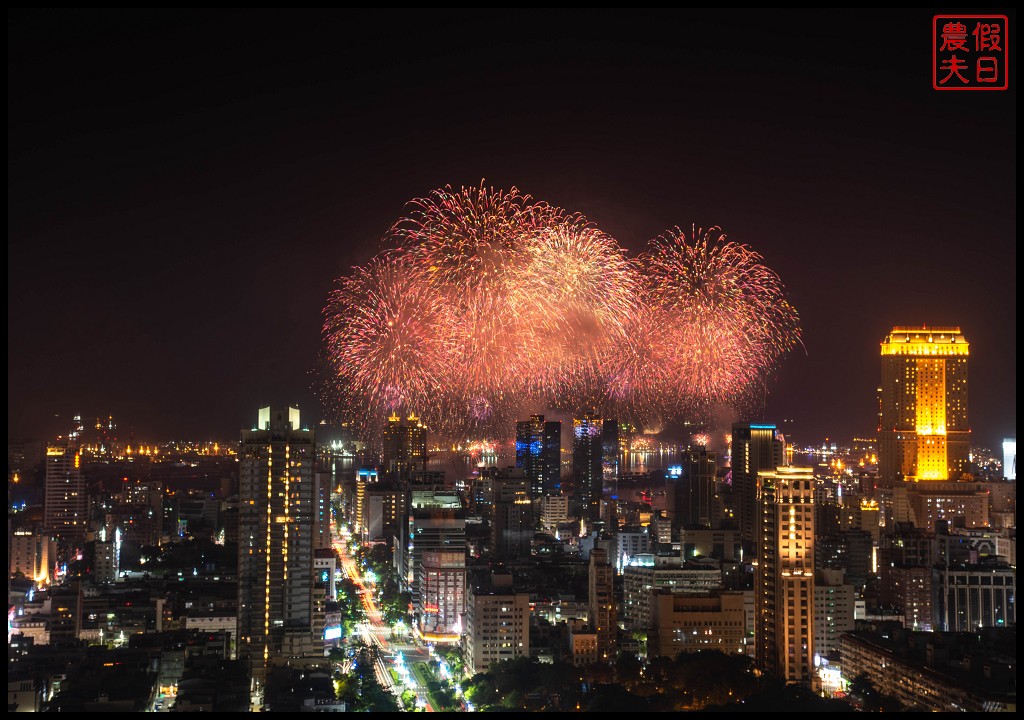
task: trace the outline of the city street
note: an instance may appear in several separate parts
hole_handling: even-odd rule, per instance
[[[394,630],[386,624],[376,603],[376,586],[365,579],[358,564],[348,551],[348,529],[336,526],[333,538],[334,546],[340,556],[344,573],[357,587],[367,621],[359,626],[364,643],[374,650],[374,669],[381,686],[400,697],[405,686],[395,683],[390,671],[393,669],[412,686],[408,688],[415,693],[418,706],[429,712],[433,711],[428,698],[427,690],[415,673],[400,670],[419,662],[429,662],[430,654],[427,649],[411,643],[407,640],[393,641]]]

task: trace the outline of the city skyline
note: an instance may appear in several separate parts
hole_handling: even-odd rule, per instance
[[[928,79],[931,15],[924,11],[877,12],[887,36],[903,38],[881,55],[865,52],[860,15],[837,13],[658,13],[626,15],[549,13],[542,23],[472,14],[410,14],[386,26],[377,14],[308,14],[28,12],[9,14],[9,439],[48,438],[67,429],[72,414],[112,416],[148,437],[232,437],[253,406],[296,403],[313,422],[323,415],[313,392],[324,303],[336,277],[372,256],[405,202],[444,185],[511,187],[587,215],[634,255],[672,225],[721,226],[731,240],[751,246],[780,277],[801,318],[803,348],[787,354],[767,385],[760,417],[722,416],[723,430],[736,421],[772,421],[801,440],[874,435],[879,344],[892,326],[955,325],[971,340],[971,443],[992,448],[1015,434],[1015,89],[1002,93],[935,93]]]

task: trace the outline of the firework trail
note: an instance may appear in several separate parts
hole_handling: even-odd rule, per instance
[[[574,412],[592,407],[643,423],[700,411],[716,403],[741,403],[800,339],[796,312],[786,301],[781,281],[750,248],[728,241],[720,229],[695,230],[688,236],[677,228],[655,239],[647,253],[631,260],[617,242],[580,216],[535,200],[515,189],[504,191],[481,187],[455,190],[447,186],[409,204],[410,211],[385,235],[382,254],[339,280],[326,305],[323,332],[332,398],[346,414],[372,432],[393,412],[415,411],[432,428],[453,438],[472,430],[505,428],[525,412],[553,406]]]

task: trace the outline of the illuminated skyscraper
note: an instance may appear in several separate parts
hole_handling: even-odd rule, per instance
[[[545,422],[543,415],[534,415],[528,420],[516,422],[516,467],[522,469],[529,482],[531,497],[540,497],[546,494],[555,494],[559,491],[561,463],[561,423],[556,421]]]
[[[732,488],[738,523],[744,548],[749,551],[753,548],[758,524],[756,509],[756,488],[758,471],[773,470],[785,463],[784,440],[775,425],[767,424],[735,423],[732,427],[731,459],[732,467]]]
[[[968,470],[970,434],[968,420],[967,389],[969,345],[958,327],[895,327],[881,344],[882,375],[879,438],[880,482],[890,488],[899,479],[914,479],[918,481],[958,480]]]
[[[814,483],[813,468],[787,467],[758,472],[756,505],[758,517],[755,581],[755,626],[756,660],[761,669],[788,682],[809,683],[813,673],[814,639]]]
[[[238,618],[238,654],[250,660],[254,675],[261,676],[265,667],[278,658],[323,653],[323,638],[313,638],[313,552],[316,521],[314,466],[315,442],[313,431],[301,429],[299,410],[295,408],[260,407],[256,428],[242,431],[240,461]]]
[[[427,428],[413,413],[405,420],[394,414],[390,417],[384,431],[384,446],[383,469],[392,479],[409,480],[415,472],[425,471],[427,459]]]
[[[603,420],[595,414],[585,412],[583,417],[574,419],[573,424],[573,474],[575,499],[581,510],[581,516],[588,521],[598,520],[600,513],[600,505],[603,489],[603,449],[602,436]]]
[[[73,543],[84,538],[87,520],[87,497],[85,483],[81,470],[81,457],[75,437],[48,444],[46,452],[45,469],[44,528],[61,540]]]

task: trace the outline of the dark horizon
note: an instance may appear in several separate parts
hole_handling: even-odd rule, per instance
[[[66,429],[72,415],[113,416],[122,429],[148,439],[237,437],[263,404],[292,402],[311,425],[323,417],[313,390],[324,304],[336,278],[377,253],[379,240],[410,200],[445,185],[511,187],[587,217],[635,254],[668,228],[719,225],[735,241],[751,246],[780,277],[801,319],[803,345],[784,357],[768,384],[763,420],[783,425],[800,442],[874,434],[881,367],[878,344],[894,325],[958,325],[970,343],[969,408],[973,445],[994,448],[1015,433],[1016,276],[1015,55],[1011,50],[1007,92],[947,93],[932,90],[930,60],[932,11],[418,12],[9,11],[8,440],[47,438]]]

